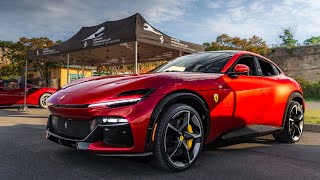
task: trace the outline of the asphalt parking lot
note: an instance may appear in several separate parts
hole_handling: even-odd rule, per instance
[[[244,140],[240,143],[230,143],[219,145],[210,145],[204,149],[199,160],[194,167],[185,172],[178,173],[174,173],[158,169],[150,163],[142,163],[130,158],[106,157],[100,157],[84,152],[79,151],[58,145],[45,139],[45,127],[48,111],[37,108],[30,108],[27,113],[17,112],[15,108],[3,109],[3,107],[0,111],[0,179],[114,179],[188,179],[302,179],[320,179],[320,133],[305,132],[301,141],[296,144],[280,144],[274,141],[271,136],[267,136],[250,140]]]

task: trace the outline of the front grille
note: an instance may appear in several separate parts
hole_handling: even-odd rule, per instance
[[[98,124],[96,120],[87,121],[85,120],[70,120],[66,119],[56,116],[52,115],[51,118],[51,124],[50,131],[55,134],[68,138],[80,140],[86,138],[97,125]]]

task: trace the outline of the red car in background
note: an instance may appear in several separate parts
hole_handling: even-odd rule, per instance
[[[15,106],[24,104],[24,92],[25,88],[23,83],[17,83],[19,82],[13,80],[9,81],[6,81],[0,80],[0,106]],[[26,102],[28,106],[38,106],[42,108],[47,108],[47,100],[52,94],[56,92],[56,89],[52,88],[41,87],[29,84],[27,84],[27,102]]]
[[[47,138],[59,144],[93,152],[102,155],[136,156],[153,155],[155,161],[159,166],[176,171],[182,171],[192,166],[198,158],[203,145],[211,142],[216,139],[229,139],[241,137],[253,137],[271,133],[278,142],[295,143],[301,138],[303,127],[305,106],[301,87],[295,80],[284,75],[277,65],[266,58],[250,52],[242,51],[217,51],[213,52],[199,53],[180,57],[161,66],[150,73],[142,74],[106,77],[94,77],[77,80],[67,85],[48,99],[50,114],[47,125]]]

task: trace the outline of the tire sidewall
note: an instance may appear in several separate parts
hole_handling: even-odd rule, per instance
[[[43,108],[47,108],[49,106],[44,106],[42,103],[43,98],[47,96],[49,97],[52,95],[49,93],[45,93],[41,95],[39,99],[39,107]]]
[[[163,121],[158,123],[163,123],[163,125],[157,127],[161,127],[161,129],[157,129],[156,132],[156,139],[159,139],[158,143],[157,141],[155,148],[160,147],[160,150],[162,158],[165,163],[171,170],[178,171],[183,171],[189,168],[194,165],[194,164],[197,160],[198,159],[202,149],[204,139],[202,134],[202,136],[201,143],[200,147],[199,152],[192,163],[189,164],[189,165],[182,168],[174,165],[168,160],[167,155],[165,151],[164,144],[164,139],[166,131],[167,125],[170,121],[171,123],[171,117],[172,117],[177,113],[180,111],[184,110],[188,110],[195,114],[199,120],[201,128],[201,131],[203,135],[204,133],[203,128],[203,124],[199,115],[195,109],[187,105],[183,104],[177,104],[172,106],[178,106],[175,108],[170,112],[164,111],[164,113],[162,114],[160,119]]]
[[[290,123],[289,117],[290,119],[290,114],[291,110],[293,107],[293,106],[297,105],[301,107],[303,109],[301,104],[299,102],[292,100],[290,100],[290,103],[287,111],[285,125],[284,127],[287,133],[288,138],[290,141],[290,142],[294,143],[298,142],[301,138],[303,133],[304,125],[304,115],[303,117],[302,122],[303,120],[303,126],[301,134],[299,138],[300,139],[294,140],[291,135],[289,130],[290,128],[289,122]],[[304,114],[304,110],[303,113]]]

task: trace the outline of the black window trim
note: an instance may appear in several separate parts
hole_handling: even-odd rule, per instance
[[[272,62],[266,59],[261,57],[255,56],[255,58],[259,67],[259,69],[262,74],[257,76],[266,77],[273,77],[278,76],[282,74],[282,71]],[[261,66],[259,60],[259,58],[262,62],[263,61],[272,65],[278,70],[279,74],[272,75],[268,76],[263,75]]]
[[[243,58],[252,58],[254,62],[254,66],[257,73],[258,73],[257,64],[255,61],[255,56],[247,54],[243,55],[239,57],[238,58],[230,67],[226,72],[226,74],[228,74],[232,72],[232,70],[238,62],[240,60]],[[251,76],[255,77],[259,77],[259,75],[248,75],[248,77],[252,77]]]

